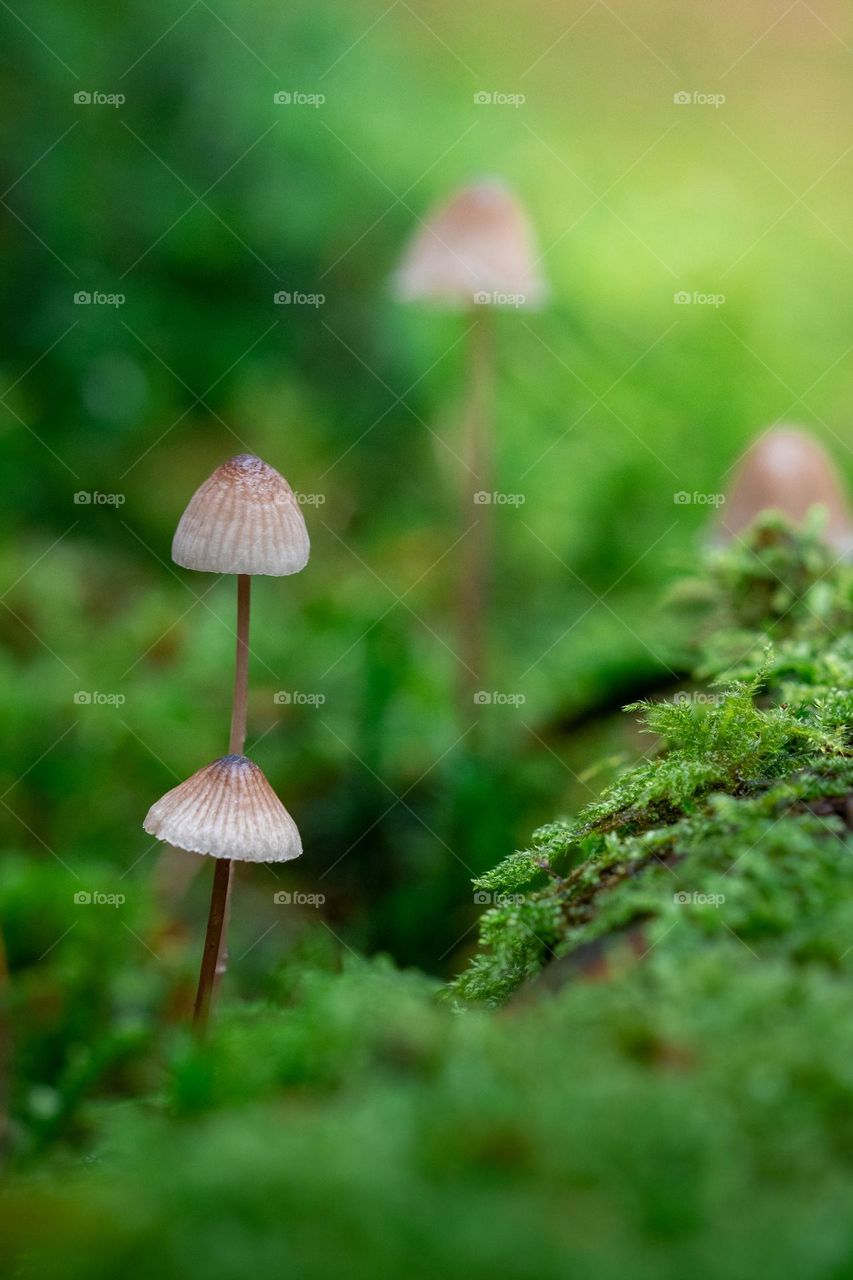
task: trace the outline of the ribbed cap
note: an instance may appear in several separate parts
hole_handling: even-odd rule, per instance
[[[302,512],[288,483],[275,469],[252,454],[240,454],[218,467],[193,495],[179,523],[172,545],[172,558],[179,565],[196,570],[220,573],[280,576],[292,574],[304,568],[309,556],[310,544]]]
[[[251,862],[288,861],[302,854],[301,839],[295,823],[272,789],[260,768],[244,756],[231,755],[216,760],[167,793],[151,807],[142,826],[146,832],[179,848],[216,857]]]
[[[498,180],[484,180],[466,186],[451,199],[432,211],[415,235],[393,280],[398,294],[403,300],[427,300],[458,308],[480,302],[496,305],[535,306],[544,300],[547,290],[536,260],[533,235],[528,216],[506,185]]]
[[[746,529],[763,509],[775,509],[796,524],[801,523],[813,507],[822,506],[827,514],[824,536],[829,544],[848,555],[853,551],[853,529],[847,497],[837,470],[823,446],[807,432],[789,425],[769,430],[750,446],[737,468],[726,503],[720,511],[719,538],[726,540]]]

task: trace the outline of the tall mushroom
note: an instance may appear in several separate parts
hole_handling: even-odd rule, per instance
[[[823,507],[826,519],[824,538],[838,553],[849,558],[853,552],[853,525],[848,498],[835,465],[821,443],[805,430],[788,425],[769,429],[752,443],[740,461],[719,518],[717,537],[718,541],[728,541],[740,535],[764,508],[777,510],[795,524],[800,524],[814,507]]]
[[[292,859],[302,851],[297,829],[258,768],[243,756],[246,734],[251,576],[285,576],[302,570],[308,561],[310,543],[301,510],[287,481],[273,468],[252,454],[241,454],[222,464],[195,492],[181,518],[173,540],[172,557],[176,564],[198,571],[237,575],[236,659],[228,756],[199,772],[154,804],[146,819],[144,829],[178,847],[210,855],[216,859],[209,915],[194,1016],[197,1028],[204,1029],[217,968],[224,949],[233,860],[264,861]]]
[[[547,292],[534,247],[534,238],[527,214],[504,182],[490,178],[466,186],[428,215],[411,241],[393,281],[399,298],[466,312],[469,321],[467,350],[469,402],[465,420],[462,460],[468,474],[460,484],[463,530],[468,528],[473,514],[474,526],[463,544],[458,608],[461,673],[460,698],[466,718],[473,714],[474,692],[485,683],[488,605],[491,570],[490,512],[493,496],[493,397],[495,356],[490,312],[493,307],[521,308],[539,306]]]
[[[300,856],[302,849],[298,828],[257,765],[243,755],[230,754],[203,768],[152,804],[143,825],[145,831],[177,848],[217,858],[209,919],[194,1019],[201,1030],[206,1023],[218,958],[223,944],[232,861],[260,862],[287,861]]]

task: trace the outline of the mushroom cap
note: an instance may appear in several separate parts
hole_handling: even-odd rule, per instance
[[[143,824],[144,831],[178,848],[215,857],[250,862],[288,861],[302,854],[301,839],[295,823],[272,789],[260,768],[244,756],[230,755],[214,761],[168,792],[151,806]]]
[[[201,571],[234,574],[282,576],[300,571],[307,563],[310,545],[303,515],[289,484],[276,470],[254,455],[241,453],[219,466],[194,494],[180,519],[172,544],[172,558],[178,565]]]
[[[806,431],[790,426],[769,429],[749,447],[739,464],[719,519],[719,537],[726,542],[747,528],[762,510],[774,508],[795,524],[801,523],[813,507],[820,506],[826,511],[825,540],[839,552],[849,556],[853,550],[853,523],[845,489],[834,463],[822,445]]]
[[[536,260],[532,227],[524,210],[505,183],[495,178],[468,184],[447,201],[432,210],[413,237],[394,278],[395,291],[402,300],[426,300],[457,309],[488,301],[494,305],[535,306],[544,300],[548,291]]]

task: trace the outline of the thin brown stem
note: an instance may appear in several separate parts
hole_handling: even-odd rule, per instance
[[[229,749],[229,754],[242,755],[245,744],[247,718],[249,633],[251,576],[239,574],[237,582],[237,642],[235,668],[235,674]]]
[[[221,945],[223,939],[228,906],[232,867],[231,860],[216,858],[206,935],[194,1013],[194,1028],[199,1035],[203,1035],[206,1028],[211,998],[213,991]]]
[[[463,531],[470,529],[462,544],[458,605],[458,637],[460,664],[459,697],[462,719],[467,725],[476,715],[475,693],[484,687],[487,677],[487,657],[489,600],[491,569],[491,548],[493,488],[493,448],[492,429],[493,395],[493,357],[491,324],[487,309],[482,307],[477,310],[469,335],[468,356],[469,393],[465,423],[463,458],[466,469],[461,487],[461,522]]]
[[[227,968],[227,931],[230,914],[230,897],[234,863],[227,859],[216,859],[205,942],[194,1014],[194,1027],[199,1034],[204,1034],[212,995]],[[248,691],[248,668],[251,577],[239,574],[237,582],[237,639],[231,725],[229,743],[229,755],[243,755],[246,735]]]

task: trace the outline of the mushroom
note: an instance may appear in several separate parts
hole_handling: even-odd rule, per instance
[[[222,859],[255,862],[289,861],[301,855],[302,845],[296,824],[274,792],[261,769],[246,756],[233,754],[221,758],[199,770],[153,804],[143,824],[145,831],[177,848]]]
[[[505,183],[496,179],[483,179],[465,187],[430,213],[412,240],[395,277],[396,291],[403,300],[432,302],[460,310],[473,305],[537,306],[544,300],[547,290],[535,255],[533,234],[527,215]]]
[[[466,720],[476,711],[475,691],[484,684],[491,552],[490,535],[493,477],[491,418],[493,414],[494,352],[489,311],[496,307],[535,307],[546,299],[547,290],[534,246],[534,238],[527,214],[505,183],[494,178],[470,183],[430,213],[415,234],[394,277],[394,289],[400,300],[434,304],[468,313],[467,350],[469,393],[461,460],[469,476],[460,487],[462,530],[470,530],[461,551],[458,616],[461,674],[459,697]]]
[[[717,535],[718,541],[729,541],[741,534],[765,508],[777,510],[794,524],[801,524],[813,507],[822,507],[826,514],[824,538],[838,553],[848,557],[853,553],[853,522],[846,493],[837,469],[824,447],[808,432],[792,426],[782,426],[766,431],[752,444],[740,460],[719,520]]]
[[[302,512],[288,483],[276,470],[254,455],[241,453],[217,468],[193,495],[179,522],[172,544],[172,559],[180,566],[201,571],[227,574],[283,576],[300,571],[307,563],[310,545]]]
[[[196,491],[179,521],[171,553],[176,564],[205,572],[237,574],[236,662],[228,755],[199,771],[152,806],[145,821],[145,830],[177,846],[213,856],[216,860],[205,943],[194,1015],[195,1028],[203,1031],[216,978],[225,968],[225,943],[233,861],[278,861],[296,857],[302,852],[297,828],[259,769],[243,755],[246,733],[251,575],[285,576],[300,571],[308,561],[310,544],[302,513],[290,486],[276,470],[252,454],[240,454],[221,465]]]

